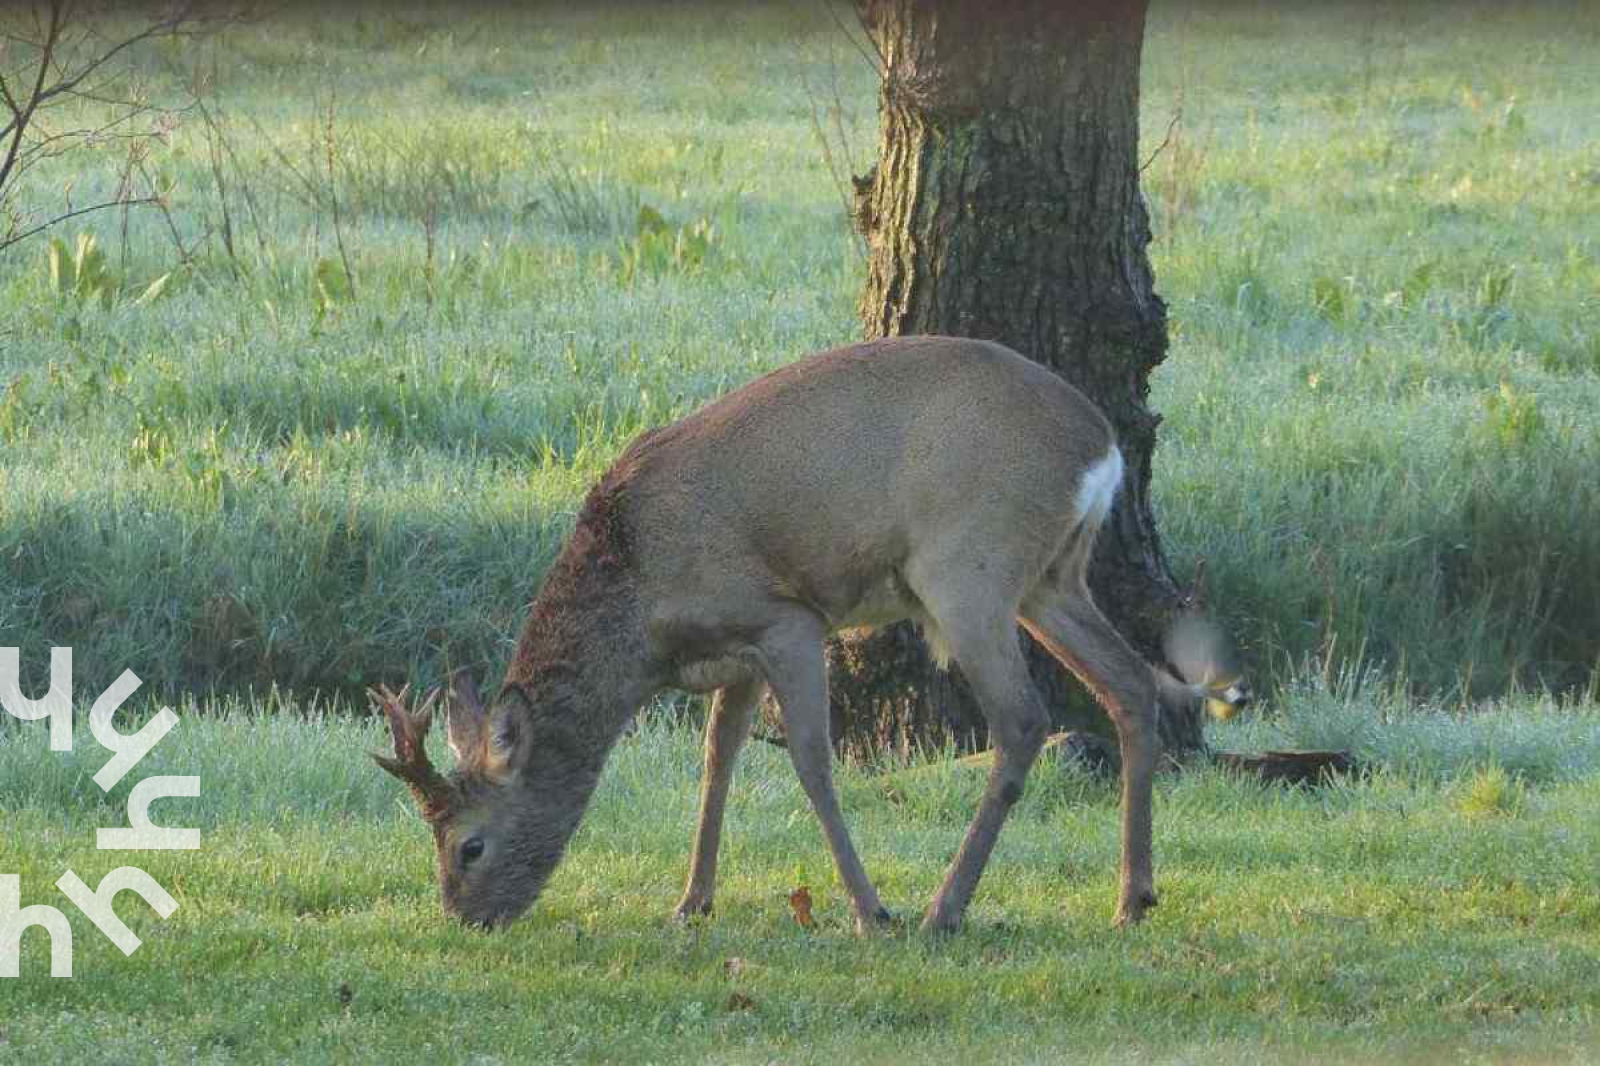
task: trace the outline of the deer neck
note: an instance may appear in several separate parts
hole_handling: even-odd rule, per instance
[[[587,529],[582,524],[551,568],[530,610],[504,685],[519,688],[527,707],[526,728],[551,759],[566,759],[566,769],[597,777],[611,749],[643,703],[658,690],[649,669],[644,620],[631,569],[619,558],[596,554]]]

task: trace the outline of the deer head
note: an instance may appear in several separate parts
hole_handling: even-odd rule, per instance
[[[368,692],[389,722],[394,739],[394,757],[373,753],[378,765],[404,782],[411,790],[434,835],[442,902],[445,909],[467,923],[487,928],[510,922],[533,902],[557,864],[582,812],[589,791],[561,772],[530,773],[531,764],[549,762],[536,758],[526,695],[509,685],[489,711],[469,675],[458,671],[447,695],[447,741],[456,758],[457,768],[446,777],[433,769],[423,744],[440,690],[434,689],[416,712],[405,706],[409,685],[396,695],[383,686]]]

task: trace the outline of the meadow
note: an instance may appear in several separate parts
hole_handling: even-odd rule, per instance
[[[51,979],[44,934],[26,934],[20,979],[0,983],[0,1061],[153,1063],[308,1062],[921,1062],[957,1056],[976,1061],[1125,1063],[1274,1062],[1591,1063],[1600,1051],[1600,819],[1600,715],[1538,702],[1464,721],[1344,690],[1317,694],[1245,740],[1268,744],[1305,742],[1343,720],[1373,772],[1315,792],[1261,786],[1205,767],[1165,778],[1157,789],[1156,866],[1162,905],[1140,929],[1112,930],[1118,834],[1115,785],[1066,764],[1041,764],[1004,835],[962,932],[928,940],[915,927],[983,787],[982,771],[941,758],[887,773],[847,765],[838,779],[855,840],[887,903],[908,925],[866,941],[853,936],[846,899],[784,751],[752,744],[733,790],[715,915],[684,928],[670,918],[686,871],[699,765],[697,735],[668,713],[652,715],[620,747],[571,853],[533,912],[501,934],[473,933],[445,919],[438,902],[429,834],[404,793],[365,759],[385,741],[375,722],[243,704],[178,708],[183,722],[108,796],[89,779],[106,757],[82,732],[71,755],[48,755],[41,728],[0,749],[0,870],[20,874],[24,904],[60,905],[75,926],[74,977]],[[202,829],[199,851],[97,852],[94,828],[122,824],[131,781],[155,774],[199,774],[201,798],[157,801],[157,819]],[[126,959],[50,885],[68,868],[90,885],[125,863],[144,869],[179,902],[165,922],[129,893],[117,911],[145,943]],[[803,884],[813,896],[814,928],[799,926],[786,897]]]
[[[96,237],[100,269],[51,277],[43,240],[16,246],[0,264],[0,640],[40,662],[50,644],[71,644],[96,688],[131,666],[159,693],[356,692],[373,679],[498,663],[584,489],[632,437],[801,354],[851,340],[863,264],[826,161],[864,170],[875,146],[874,75],[818,6],[599,6],[593,10],[292,14],[141,56],[154,86],[203,77],[226,164],[214,178],[212,126],[189,113],[147,164],[171,208],[91,216],[60,231],[69,267],[80,231]],[[1451,3],[1386,15],[1375,8],[1156,7],[1148,33],[1143,110],[1155,272],[1171,313],[1172,356],[1154,377],[1152,404],[1165,418],[1154,495],[1179,579],[1206,561],[1210,596],[1266,692],[1312,665],[1373,663],[1419,693],[1477,700],[1524,687],[1593,692],[1599,642],[1600,360],[1596,88],[1587,74],[1598,31],[1582,5],[1465,9]],[[69,180],[80,204],[111,190],[120,157],[114,144],[36,168],[22,194],[55,204]]]
[[[1163,422],[1154,493],[1168,552],[1181,579],[1205,564],[1210,606],[1237,637],[1263,709],[1210,731],[1217,748],[1350,747],[1374,772],[1314,793],[1266,789],[1203,767],[1163,782],[1157,800],[1157,878],[1165,902],[1147,927],[1114,935],[1115,794],[1068,765],[1039,772],[960,937],[853,939],[819,836],[780,750],[755,744],[736,783],[718,915],[687,931],[666,923],[686,861],[699,760],[688,720],[657,708],[623,744],[571,857],[535,913],[501,937],[475,937],[441,920],[425,829],[361,752],[382,746],[375,724],[346,713],[364,684],[498,666],[586,488],[632,437],[803,353],[853,340],[863,263],[828,162],[864,171],[875,147],[875,76],[819,5],[695,4],[285,11],[212,38],[168,43],[135,56],[154,92],[202,83],[211,123],[189,111],[149,157],[168,207],[88,216],[37,239],[0,254],[0,637],[42,689],[50,646],[72,646],[81,705],[128,667],[184,720],[137,774],[201,774],[202,799],[161,801],[156,817],[204,829],[202,849],[138,857],[181,905],[166,923],[125,895],[120,909],[146,945],[126,960],[76,915],[77,978],[49,980],[42,934],[29,933],[20,982],[0,982],[0,1060],[319,1061],[425,1054],[443,1061],[885,1061],[956,1054],[1008,1061],[1591,1061],[1600,1056],[1600,725],[1600,413],[1600,83],[1590,75],[1600,27],[1589,5],[1154,5],[1147,39],[1142,112],[1156,280],[1171,315],[1172,353],[1151,384]],[[93,827],[120,822],[129,782],[105,797],[89,778],[102,759],[81,727],[78,752],[49,754],[40,728],[0,716],[0,871],[22,875],[23,902],[65,902],[49,887],[68,865],[91,884],[128,858],[93,850]],[[911,917],[930,895],[980,786],[933,752],[909,769],[846,765],[840,774],[857,841],[891,908]],[[31,171],[20,196],[87,203],[115,187],[120,149],[108,143]],[[804,882],[818,899],[819,929],[799,929],[784,898]]]

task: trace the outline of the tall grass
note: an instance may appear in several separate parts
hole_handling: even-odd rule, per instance
[[[869,110],[876,86],[819,10],[676,4],[668,8],[281,13],[186,53],[150,59],[155,84],[191,60],[212,69],[238,163],[227,202],[242,231],[231,259],[213,238],[184,266],[157,214],[93,223],[118,295],[89,300],[52,288],[40,243],[0,261],[0,644],[20,645],[31,677],[55,644],[74,646],[85,691],[132,667],[160,694],[287,689],[347,693],[378,679],[498,661],[587,484],[632,437],[804,352],[850,340],[862,266],[814,135],[804,86],[839,83]],[[1173,353],[1154,381],[1153,405],[1165,415],[1154,490],[1168,548],[1183,576],[1205,561],[1212,604],[1239,637],[1261,688],[1303,698],[1290,684],[1304,661],[1374,665],[1406,692],[1449,701],[1594,685],[1600,639],[1600,375],[1597,104],[1590,68],[1597,32],[1560,4],[1498,10],[1434,6],[1154,9],[1146,54],[1143,127],[1152,154],[1181,99],[1183,146],[1150,166],[1155,272],[1172,317]],[[171,217],[191,241],[221,217],[203,126],[186,123],[152,161],[175,182]],[[85,200],[116,179],[94,156],[31,172],[40,189],[71,181]],[[326,101],[337,100],[332,167],[313,160]],[[158,298],[137,302],[149,281],[171,271]]]

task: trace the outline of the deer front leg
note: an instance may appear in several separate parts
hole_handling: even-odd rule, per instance
[[[823,648],[824,628],[818,620],[807,615],[791,624],[775,628],[763,643],[768,679],[781,710],[790,755],[798,776],[824,832],[839,875],[851,899],[857,933],[864,934],[892,920],[871,883],[850,840],[831,777],[832,754],[829,733],[826,663]]]
[[[755,711],[765,687],[760,681],[752,681],[720,689],[714,697],[706,728],[703,788],[698,822],[687,884],[674,915],[681,921],[712,912],[719,846],[727,794],[738,755],[748,736]]]

